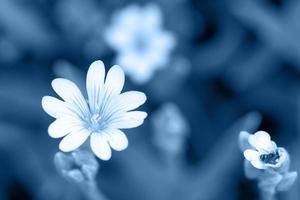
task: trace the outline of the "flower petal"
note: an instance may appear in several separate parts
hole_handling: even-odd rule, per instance
[[[138,111],[130,111],[132,112],[127,112],[116,116],[111,119],[108,120],[108,124],[113,128],[121,129],[134,128],[139,126],[143,124],[144,120],[147,116],[147,114],[146,112]]]
[[[132,39],[131,35],[132,32],[130,28],[126,28],[122,29],[121,30],[119,26],[111,26],[104,31],[104,37],[106,41],[112,48],[117,50],[119,51],[126,50],[128,49],[128,45]]]
[[[52,86],[56,93],[63,99],[67,102],[73,105],[77,110],[78,114],[81,114],[82,118],[87,112],[88,114],[88,109],[86,101],[78,87],[77,87],[75,83],[66,79],[61,78],[57,78],[52,81]]]
[[[109,160],[111,157],[111,150],[107,140],[100,134],[102,133],[92,133],[90,143],[92,151],[94,152],[97,157],[103,160]]]
[[[254,179],[261,175],[262,172],[263,174],[263,172],[252,165],[248,160],[244,160],[244,168],[245,176],[249,179]]]
[[[265,163],[263,163],[259,160],[254,160],[252,161],[251,162],[251,163],[255,168],[260,169],[266,169],[266,166],[263,164]]]
[[[121,130],[117,129],[109,129],[111,130],[106,130],[105,133],[107,134],[107,138],[110,145],[113,149],[117,151],[121,151],[127,148],[128,144],[128,140],[127,137]]]
[[[144,23],[142,23],[143,27],[144,28],[148,31],[159,30],[162,22],[162,15],[161,11],[157,5],[153,4],[149,4],[144,8],[141,18],[142,16],[142,20],[144,20]]]
[[[261,131],[259,131],[254,134],[255,135],[250,135],[248,140],[251,145],[255,148],[260,151],[263,151],[267,153],[270,152],[271,152],[275,149],[273,149],[274,145],[272,143],[270,136],[267,132]]]
[[[147,99],[145,94],[141,92],[135,91],[130,91],[121,94],[117,97],[115,98],[111,101],[107,103],[105,109],[104,107],[103,113],[105,113],[103,117],[105,118],[109,118],[109,117],[114,115],[123,114],[123,113],[134,109],[145,103],[146,99]]]
[[[244,151],[244,156],[248,161],[259,160],[259,153],[257,151],[250,149],[246,149],[248,150]]]
[[[153,39],[153,44],[155,47],[162,48],[164,50],[163,53],[169,53],[171,48],[172,49],[173,49],[176,43],[175,37],[169,32],[165,31],[161,31],[157,37]]]
[[[62,117],[60,116],[67,115],[72,115],[72,111],[66,107],[65,102],[64,102],[56,98],[49,96],[44,96],[42,99],[42,106],[45,112],[49,114],[51,116],[55,118]]]
[[[74,150],[81,146],[86,140],[89,137],[90,133],[87,129],[83,128],[82,129],[75,131],[73,131],[69,134],[63,138],[59,145],[60,150],[64,152],[69,152]]]
[[[274,165],[276,166],[272,165],[272,167],[273,167],[280,171],[287,171],[289,169],[290,165],[290,160],[288,152],[283,148],[281,147],[280,146],[277,150],[279,154],[279,158],[278,162]]]
[[[105,82],[105,86],[107,91],[107,95],[111,95],[120,94],[123,88],[125,80],[125,76],[123,71],[121,67],[117,65],[115,65],[108,71],[107,76]]]
[[[123,109],[121,110],[128,111],[133,110],[137,108],[143,104],[144,104],[147,98],[145,94],[142,92],[134,91],[131,91],[127,92],[120,94],[119,99],[120,104],[118,105],[118,109]]]
[[[241,131],[239,135],[239,146],[241,150],[242,151],[246,151],[244,150],[252,148],[249,143],[248,140],[248,139],[250,135],[247,131]]]
[[[55,138],[59,138],[64,136],[75,130],[81,129],[82,127],[80,121],[75,118],[67,117],[57,118],[53,123],[52,122],[48,128],[48,132],[50,137]]]
[[[88,96],[89,102],[90,107],[93,112],[96,112],[97,109],[99,109],[100,105],[98,105],[100,96],[100,92],[102,92],[104,88],[104,84],[105,70],[104,64],[102,61],[98,60],[98,61],[93,62],[90,67],[87,74],[86,85],[87,92]]]

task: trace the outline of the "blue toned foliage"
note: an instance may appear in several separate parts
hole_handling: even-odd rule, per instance
[[[259,199],[300,200],[298,172],[300,168],[300,26],[300,2],[296,0],[212,0],[208,1],[194,0],[45,0],[0,0],[0,200],[101,200],[220,200]],[[259,130],[263,130],[269,133],[272,139],[248,138]],[[105,71],[102,65],[91,69],[90,64],[101,59],[105,65]],[[53,125],[55,119],[61,119]],[[80,134],[69,134],[73,131]]]

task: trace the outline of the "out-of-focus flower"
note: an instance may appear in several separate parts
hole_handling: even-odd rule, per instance
[[[247,133],[249,132],[242,131],[239,136],[239,142],[241,150],[244,151],[245,160],[244,164],[244,168],[245,172],[247,178],[252,179],[257,179],[259,188],[261,189],[263,198],[273,198],[277,191],[287,191],[294,183],[297,177],[297,172],[289,172],[290,161],[288,152],[282,147],[277,147],[276,143],[272,141],[270,136],[267,132],[261,131],[256,132],[254,135]]]
[[[57,169],[62,175],[62,176],[71,181],[76,183],[87,182],[87,183],[93,181],[93,180],[97,174],[99,167],[99,165],[94,156],[89,151],[79,150],[81,151],[76,150],[69,154],[58,152],[55,155],[54,159],[54,163]]]
[[[85,199],[99,199],[108,200],[97,186],[95,179],[99,169],[99,165],[95,157],[92,152],[85,150],[80,149],[74,151],[70,153],[56,152],[54,159],[54,163],[58,171],[63,177],[69,181],[78,185],[80,189],[86,197]]]
[[[154,129],[154,144],[158,147],[166,152],[176,155],[184,150],[185,139],[188,135],[189,131],[189,127],[188,123],[179,109],[175,104],[171,103],[165,103],[157,112],[153,114],[152,118],[152,122]]]
[[[258,131],[253,135],[249,135],[248,139],[249,143],[253,148],[254,149],[248,149],[244,151],[244,155],[247,160],[250,161],[253,166],[259,169],[265,169],[269,167],[274,168],[278,168],[282,166],[286,163],[289,162],[289,158],[287,151],[283,148],[280,147],[278,148],[275,142],[272,141],[269,134],[266,132],[262,131]]]
[[[76,84],[66,79],[61,78],[53,79],[52,86],[55,91],[64,101],[58,99],[50,96],[43,97],[42,102],[43,109],[51,116],[57,119],[49,126],[48,132],[50,136],[54,138],[59,138],[64,137],[59,145],[60,150],[67,152],[73,151],[79,147],[91,136],[90,143],[91,148],[97,157],[103,160],[109,160],[111,157],[111,148],[117,151],[124,150],[128,145],[128,141],[126,135],[119,129],[124,129],[137,127],[141,125],[146,117],[148,113],[140,111],[132,111],[140,106],[146,101],[146,97],[144,93],[136,91],[132,91],[121,93],[125,80],[123,71],[118,65],[113,66],[108,72],[104,83],[105,73],[105,68],[102,61],[96,61],[91,64],[87,74],[86,86],[88,98],[88,103]]]
[[[140,84],[145,83],[150,80],[156,70],[164,67],[168,62],[171,51],[175,45],[175,38],[172,33],[162,30],[162,15],[161,11],[157,5],[151,4],[144,7],[140,7],[136,5],[130,5],[114,15],[112,25],[108,27],[104,34],[106,42],[117,52],[117,63],[123,67],[125,72],[131,77],[133,81]]]

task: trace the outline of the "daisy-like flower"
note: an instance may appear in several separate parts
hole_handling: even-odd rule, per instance
[[[150,4],[144,7],[140,7],[136,5],[132,5],[125,8],[113,16],[113,23],[109,26],[105,32],[104,37],[109,46],[117,52],[117,63],[121,65],[126,73],[138,84],[142,84],[148,82],[156,70],[164,67],[169,60],[169,55],[174,47],[175,45],[175,37],[169,32],[162,30],[162,13],[158,6],[153,4]]]
[[[121,93],[125,79],[123,70],[117,65],[113,66],[108,72],[105,79],[105,68],[102,61],[96,61],[91,64],[87,74],[86,87],[88,100],[85,98],[75,83],[63,78],[57,78],[52,81],[52,86],[54,90],[64,101],[48,96],[43,97],[42,102],[42,107],[48,114],[56,119],[48,128],[49,135],[54,138],[59,138],[64,137],[59,145],[60,150],[64,152],[69,152],[79,148],[90,136],[90,147],[96,156],[103,160],[109,160],[111,157],[111,148],[117,151],[124,150],[128,145],[128,141],[126,135],[119,129],[125,129],[137,127],[141,125],[146,117],[148,113],[140,111],[132,111],[140,106],[146,101],[146,97],[144,93],[136,91],[132,91]]]
[[[255,168],[260,169],[265,169],[270,168],[277,169],[283,166],[289,162],[289,157],[287,152],[284,148],[278,147],[277,147],[276,143],[272,141],[270,135],[266,132],[262,131],[258,131],[253,135],[249,134],[248,141],[251,146],[250,149],[246,149],[244,152],[244,156]]]

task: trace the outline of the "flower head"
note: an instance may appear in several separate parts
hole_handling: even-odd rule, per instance
[[[117,63],[121,65],[127,74],[137,83],[144,83],[150,80],[155,70],[164,67],[167,63],[169,59],[169,55],[175,44],[175,37],[169,32],[162,30],[162,15],[158,6],[152,4],[144,7],[140,7],[136,5],[132,5],[125,8],[113,17],[113,24],[109,27],[107,29],[105,33],[105,39],[110,47],[117,51]]]
[[[262,131],[258,131],[253,135],[249,135],[248,140],[248,141],[252,148],[244,150],[244,155],[247,160],[250,161],[253,166],[258,169],[274,168],[277,169],[281,167],[288,162],[288,155],[287,151],[283,148],[279,147],[277,147],[276,143],[272,141],[270,135],[266,132]]]
[[[42,102],[42,107],[48,114],[56,119],[48,128],[49,135],[54,138],[59,138],[64,137],[59,145],[60,150],[67,152],[73,151],[79,147],[90,137],[90,145],[92,150],[96,156],[103,160],[109,160],[111,156],[111,148],[117,151],[124,150],[128,145],[128,141],[126,135],[119,129],[124,129],[137,127],[141,125],[146,117],[148,113],[140,111],[132,111],[140,106],[146,101],[146,97],[144,93],[136,91],[132,91],[121,93],[125,80],[123,70],[117,65],[113,66],[108,72],[105,79],[105,68],[102,61],[96,61],[91,64],[87,74],[86,86],[88,99],[87,101],[75,83],[66,79],[60,78],[53,80],[52,85],[54,90],[64,101],[48,96],[43,97]]]
[[[168,153],[175,154],[181,153],[184,149],[185,141],[189,134],[189,130],[190,128],[188,123],[185,117],[176,104],[170,102],[165,104],[157,111],[152,116],[152,122],[154,130],[154,141],[156,146]]]
[[[91,152],[82,150],[76,150],[71,153],[67,153],[57,152],[54,157],[54,163],[57,169],[61,174],[63,176],[67,179],[74,182],[78,183],[82,182],[86,182],[88,183],[94,180],[97,174],[99,167],[99,165],[94,156]]]
[[[247,178],[252,179],[258,179],[258,186],[261,190],[263,195],[266,195],[266,197],[273,197],[277,192],[286,191],[291,188],[295,181],[298,173],[294,171],[290,173],[289,169],[290,161],[288,152],[282,147],[277,147],[276,143],[272,141],[270,136],[267,132],[261,131],[257,132],[253,135],[245,131],[241,131],[239,137],[239,141],[240,147],[244,153],[245,158],[244,165],[245,174]]]

